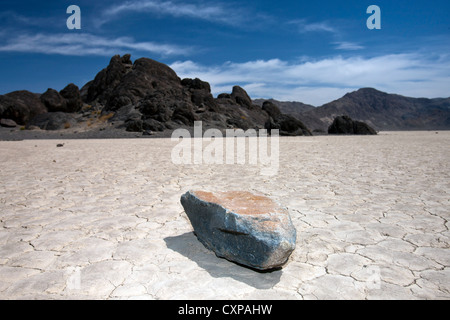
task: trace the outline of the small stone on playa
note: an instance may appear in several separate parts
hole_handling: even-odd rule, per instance
[[[295,248],[296,238],[296,230],[292,223],[287,209],[281,206],[266,196],[258,195],[245,191],[218,192],[214,193],[202,191],[190,191],[181,196],[181,202],[199,240],[206,247],[215,252],[217,256],[222,257],[234,262],[259,270],[267,270],[281,267],[286,262]]]

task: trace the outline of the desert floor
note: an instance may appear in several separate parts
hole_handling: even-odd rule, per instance
[[[450,299],[450,132],[382,132],[376,136],[343,136],[281,137],[279,143],[279,169],[274,175],[261,175],[261,164],[207,164],[177,165],[172,162],[171,153],[178,142],[168,139],[52,140],[0,141],[0,299]],[[282,269],[263,274],[217,257],[198,241],[180,203],[180,196],[189,189],[214,191],[231,190],[246,190],[265,194],[287,207],[297,231],[297,248]]]

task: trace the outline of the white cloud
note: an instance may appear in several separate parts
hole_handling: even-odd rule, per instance
[[[233,25],[239,24],[242,15],[237,15],[236,12],[219,3],[213,3],[205,2],[193,3],[153,0],[147,0],[145,1],[129,1],[122,4],[112,6],[103,12],[102,17],[98,19],[97,23],[101,25],[111,20],[116,19],[119,15],[133,12],[144,13],[151,13],[159,15],[165,15],[179,18],[183,17],[197,19],[226,24]]]
[[[190,48],[182,47],[176,45],[155,43],[156,42],[137,42],[131,37],[108,38],[85,33],[81,34],[71,34],[67,33],[57,34],[49,34],[39,33],[35,35],[24,33],[0,42],[0,52],[20,52],[33,53],[54,54],[76,56],[86,56],[90,55],[109,56],[126,51],[131,51],[155,54],[164,56],[188,54],[191,50]]]
[[[315,105],[321,105],[332,100],[339,98],[347,92],[364,87],[373,87],[383,91],[417,97],[445,97],[450,96],[450,56],[446,56],[436,60],[423,55],[415,54],[390,54],[371,58],[357,57],[346,58],[339,56],[317,60],[302,60],[298,62],[289,62],[278,59],[249,61],[244,63],[236,63],[228,62],[221,65],[207,66],[190,61],[179,61],[170,65],[181,77],[197,78],[210,82],[213,94],[217,95],[222,92],[230,92],[233,85],[239,84],[245,88],[252,98],[272,98],[283,100],[299,101]]]
[[[364,46],[362,46],[356,43],[350,42],[335,42],[334,44],[336,45],[335,49],[340,50],[357,50],[364,49]]]
[[[296,20],[293,20],[288,22],[288,24],[291,24],[296,26],[299,33],[320,32],[326,32],[334,34],[338,33],[338,31],[336,27],[331,24],[327,21],[313,22],[309,22],[308,23],[306,19],[300,19]]]

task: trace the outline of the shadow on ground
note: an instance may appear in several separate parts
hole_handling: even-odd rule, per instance
[[[282,274],[282,270],[280,269],[267,272],[259,272],[241,265],[236,264],[225,259],[217,257],[213,252],[205,248],[197,239],[193,232],[189,232],[178,236],[168,237],[164,239],[168,248],[177,252],[185,256],[191,260],[197,263],[197,265],[207,271],[211,276],[216,278],[223,277],[228,277],[247,284],[257,289],[269,289],[278,283]]]

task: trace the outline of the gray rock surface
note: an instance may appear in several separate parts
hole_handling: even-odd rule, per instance
[[[295,247],[296,239],[296,230],[292,223],[288,211],[269,198],[243,191],[235,191],[214,193],[199,191],[190,191],[181,196],[181,202],[199,240],[209,249],[214,251],[217,256],[260,270],[275,269],[285,264]]]

